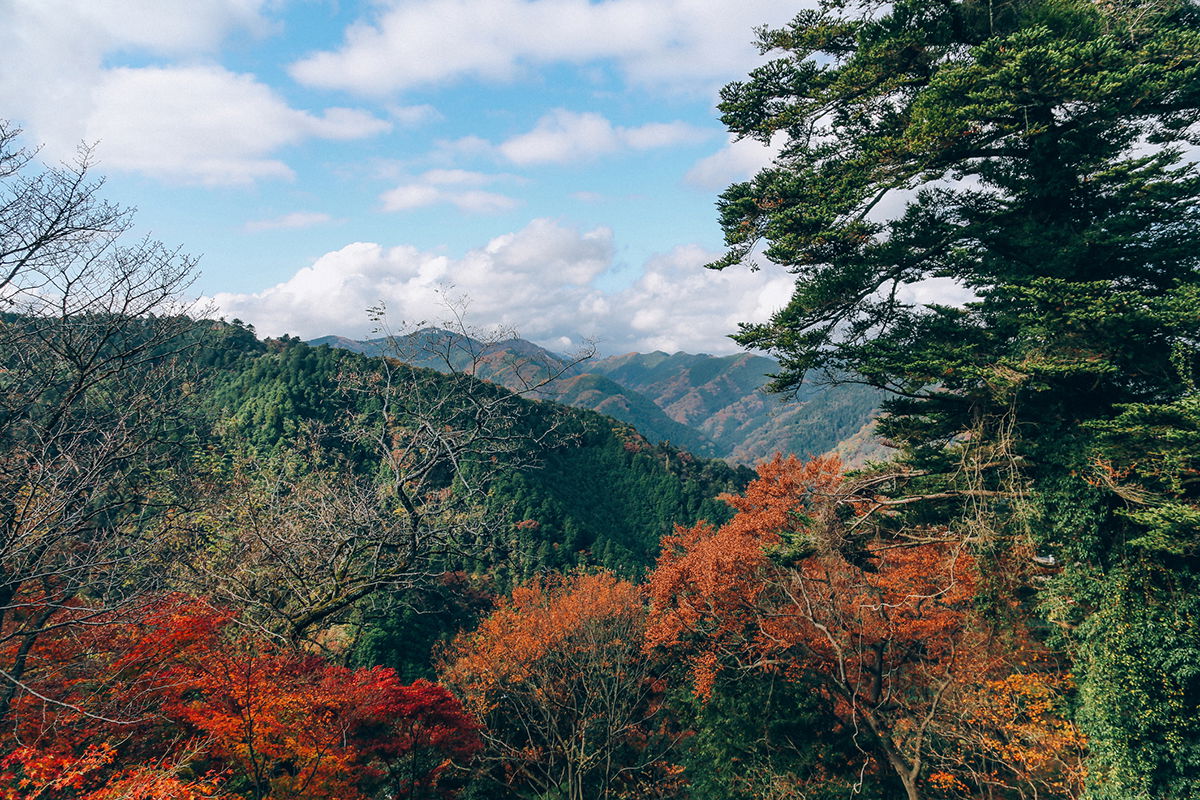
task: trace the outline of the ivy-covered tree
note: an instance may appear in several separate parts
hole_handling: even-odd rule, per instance
[[[901,464],[891,475],[881,526],[946,523],[973,542],[985,565],[988,550],[1031,538],[1042,563],[1060,570],[1039,594],[1060,642],[1076,659],[1080,682],[1079,720],[1091,744],[1090,790],[1095,798],[1191,797],[1200,789],[1199,673],[1200,619],[1194,608],[1200,489],[1186,442],[1196,434],[1196,377],[1200,368],[1200,174],[1182,156],[1200,118],[1200,10],[1191,0],[1014,0],[907,0],[893,4],[826,4],[759,38],[773,59],[722,93],[723,120],[735,134],[781,145],[776,163],[724,192],[718,205],[729,250],[718,269],[761,255],[797,275],[791,301],[764,324],[744,325],[736,340],[781,357],[775,388],[790,391],[814,372],[890,391],[879,430],[902,449]],[[917,286],[953,287],[962,304],[913,302]]]

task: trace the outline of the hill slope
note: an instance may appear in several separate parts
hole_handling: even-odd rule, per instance
[[[489,498],[493,513],[505,516],[514,527],[513,549],[500,569],[518,579],[543,569],[595,563],[631,576],[653,564],[661,537],[676,524],[691,524],[702,519],[724,521],[731,510],[715,496],[742,488],[752,474],[719,461],[707,461],[668,445],[656,445],[628,426],[586,409],[567,408],[551,401],[514,399],[522,426],[531,431],[553,427],[556,433],[533,459],[533,466],[497,467]],[[229,443],[244,443],[266,454],[292,447],[308,423],[335,425],[355,399],[338,389],[338,374],[369,365],[370,358],[345,348],[313,347],[294,341],[259,341],[240,335],[235,349],[225,331],[220,345],[198,360],[207,361],[206,410]],[[598,381],[612,403],[621,395],[604,377],[582,375],[563,381],[573,396],[585,396],[591,383]],[[659,412],[655,422],[670,436],[688,431]],[[643,398],[635,411],[651,415],[658,408]]]
[[[588,369],[608,376],[616,382],[649,398],[673,419],[695,429],[715,443],[717,453],[735,463],[753,463],[780,451],[806,457],[834,450],[844,439],[854,435],[869,421],[879,401],[878,393],[865,387],[806,385],[795,398],[788,399],[762,391],[767,376],[779,368],[773,359],[747,354],[724,356],[654,353],[644,354],[632,353],[589,362]]]
[[[780,451],[805,457],[836,450],[843,441],[855,436],[854,461],[883,456],[883,449],[871,435],[869,426],[879,401],[878,393],[865,387],[806,385],[795,398],[784,398],[762,391],[768,376],[779,368],[773,359],[746,353],[726,356],[680,353],[635,353],[577,361],[517,338],[487,343],[438,329],[425,329],[403,337],[357,341],[332,335],[311,342],[373,355],[387,352],[407,362],[442,370],[468,370],[477,376],[519,392],[532,384],[550,380],[536,395],[571,406],[596,411],[631,425],[651,442],[666,441],[701,456],[724,458],[734,464],[752,464]]]

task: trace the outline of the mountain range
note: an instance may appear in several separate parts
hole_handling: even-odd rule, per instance
[[[431,327],[405,335],[361,340],[329,335],[308,342],[313,346],[325,345],[369,355],[388,355],[407,362],[444,371],[464,371],[519,392],[607,415],[630,425],[652,442],[666,441],[700,456],[722,458],[734,464],[753,464],[780,451],[803,457],[836,451],[850,464],[887,454],[871,431],[880,396],[877,391],[863,386],[806,384],[791,398],[768,393],[763,388],[778,365],[772,358],[746,353],[727,355],[652,352],[581,358],[555,353],[516,336],[487,340]]]

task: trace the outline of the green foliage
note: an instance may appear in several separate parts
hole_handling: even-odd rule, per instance
[[[423,678],[432,680],[436,677],[430,661],[431,655],[457,631],[469,629],[476,625],[481,614],[491,609],[494,586],[485,579],[473,579],[462,573],[449,573],[430,586],[378,599],[375,606],[361,611],[359,623],[362,632],[354,642],[349,660],[353,666],[364,667],[387,665],[407,681]]]
[[[1197,477],[1200,472],[1200,396],[1194,389],[1175,402],[1152,404],[1145,403],[1122,406],[1113,419],[1095,423],[1092,427],[1099,432],[1100,459],[1096,465],[1096,479],[1127,500],[1129,506],[1121,512],[1139,527],[1140,533],[1128,543],[1141,549],[1179,556],[1195,556],[1200,545],[1200,508],[1195,501]]]
[[[744,487],[751,471],[695,457],[667,445],[654,446],[631,429],[588,411],[565,409],[553,403],[514,400],[524,412],[520,425],[531,438],[558,425],[550,447],[536,456],[534,463],[507,470],[504,464],[485,466],[495,471],[488,496],[489,512],[526,525],[513,529],[513,570],[518,581],[545,569],[562,569],[585,563],[603,565],[625,575],[641,574],[654,561],[660,540],[676,523],[689,525],[701,519],[724,521],[730,512],[715,496]],[[234,449],[245,446],[270,455],[297,445],[303,431],[315,425],[330,426],[358,409],[355,399],[338,390],[338,374],[370,364],[366,357],[325,346],[315,348],[293,342],[284,348],[243,344],[239,356],[208,372],[202,406],[224,442]],[[205,353],[221,353],[230,337],[238,337],[237,328],[215,326]],[[350,450],[359,470],[374,470],[368,452]],[[334,436],[324,436],[321,442],[332,447],[349,448]]]
[[[880,432],[903,447],[910,505],[890,523],[963,527],[981,519],[980,503],[965,508],[956,497],[989,497],[990,524],[978,534],[1031,543],[1063,571],[1041,594],[1047,614],[1058,621],[1080,677],[1079,720],[1095,752],[1090,789],[1095,797],[1194,797],[1194,720],[1200,713],[1200,689],[1183,664],[1200,662],[1200,610],[1194,602],[1198,524],[1196,379],[1200,368],[1200,172],[1179,157],[1200,118],[1200,9],[1185,0],[1119,3],[1049,0],[996,3],[906,0],[877,13],[849,12],[840,2],[802,13],[785,29],[762,31],[760,44],[775,58],[722,93],[723,120],[736,135],[785,141],[777,163],[723,193],[718,209],[730,251],[713,267],[725,268],[761,252],[797,275],[792,300],[766,323],[743,325],[737,341],[780,356],[776,389],[793,390],[814,372],[888,390]],[[962,305],[913,303],[909,286],[936,278],[968,298]]]
[[[1200,638],[1194,622],[1200,614],[1200,582],[1195,574],[1170,571],[1146,563],[1140,570],[1129,569],[1109,576],[1096,575],[1090,585],[1080,587],[1079,595],[1098,610],[1080,627],[1081,657],[1089,669],[1081,684],[1081,723],[1092,732],[1090,778],[1093,797],[1115,800],[1148,800],[1166,797],[1194,797],[1200,794],[1200,719],[1195,712],[1196,697],[1200,695]]]
[[[661,408],[641,393],[625,387],[602,375],[590,372],[560,381],[556,386],[554,401],[576,407],[587,408],[613,417],[630,425],[652,442],[666,441],[700,456],[716,456],[719,448],[701,432],[668,416]]]
[[[493,509],[507,513],[515,526],[513,580],[518,581],[545,570],[565,570],[580,565],[598,565],[627,577],[643,576],[657,556],[660,540],[677,525],[690,525],[702,519],[724,522],[731,511],[716,495],[741,489],[753,474],[745,468],[732,468],[721,462],[703,460],[665,445],[653,446],[631,429],[615,427],[608,421],[586,412],[576,412],[566,443],[545,453],[540,465],[503,476],[493,488]]]
[[[730,511],[716,496],[741,489],[752,474],[748,470],[698,458],[666,445],[653,446],[631,429],[592,412],[513,397],[510,436],[530,443],[511,455],[464,466],[463,476],[487,488],[479,511],[499,533],[495,541],[460,555],[447,554],[436,567],[456,574],[441,583],[393,596],[379,594],[360,607],[351,621],[357,633],[349,658],[354,664],[393,666],[408,678],[428,677],[430,653],[445,637],[468,624],[486,603],[475,585],[482,579],[490,590],[503,590],[536,574],[587,565],[603,566],[628,577],[641,576],[654,563],[660,540],[676,524],[693,524],[700,519],[725,520]],[[378,362],[360,354],[288,340],[257,341],[252,332],[238,325],[204,324],[197,327],[196,444],[196,468],[212,482],[229,481],[233,461],[253,470],[257,464],[300,480],[309,469],[327,473],[347,470],[367,478],[380,470],[379,453],[338,429],[370,417],[378,401],[370,392],[347,391],[344,375],[370,372]],[[465,376],[442,375],[421,369],[422,389],[454,395],[454,381],[475,380]],[[505,395],[506,389],[473,382],[475,391]],[[447,424],[453,423],[454,401],[441,405]],[[403,402],[420,400],[408,391]],[[532,444],[545,438],[544,449]]]
[[[886,795],[874,776],[866,775],[863,768],[869,757],[855,746],[852,733],[840,727],[816,689],[806,682],[787,679],[778,674],[749,673],[719,680],[710,699],[702,702],[689,693],[676,695],[673,702],[681,723],[692,732],[683,740],[681,760],[688,783],[687,796],[695,800],[754,800],[765,797],[789,796],[789,792],[814,800],[830,800],[850,796],[873,800]]]
[[[865,429],[880,401],[879,392],[864,386],[803,386],[787,404],[762,392],[764,381],[780,367],[773,359],[746,354],[723,356],[682,353],[633,353],[577,362],[551,353],[519,337],[487,342],[437,329],[426,329],[406,336],[357,341],[329,335],[309,342],[369,355],[396,352],[404,361],[442,371],[457,369],[520,392],[543,380],[549,382],[532,394],[564,405],[593,410],[632,426],[651,443],[665,442],[700,456],[728,458],[733,463],[752,465],[781,451],[804,457],[826,453],[861,431],[857,460],[879,454],[881,447]]]
[[[345,401],[338,396],[336,377],[350,357],[342,351],[297,345],[273,352],[264,347],[247,346],[238,350],[236,358],[230,358],[225,345],[232,335],[225,329],[215,328],[213,342],[203,352],[226,354],[221,363],[210,363],[213,368],[206,376],[207,390],[203,405],[209,416],[223,431],[226,437],[263,452],[272,452],[296,439],[306,424],[317,423],[329,424],[348,411]]]

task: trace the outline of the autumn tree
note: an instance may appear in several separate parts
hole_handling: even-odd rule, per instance
[[[224,797],[219,774],[191,769],[191,762],[203,757],[204,749],[192,732],[176,728],[162,714],[167,694],[174,682],[169,673],[175,660],[206,649],[230,614],[193,608],[190,617],[181,613],[178,602],[152,603],[91,611],[81,624],[59,626],[36,638],[27,655],[38,667],[28,673],[23,691],[14,698],[11,714],[11,739],[5,744],[0,786],[6,796],[56,799],[80,796],[93,800],[118,796],[155,797],[137,792],[149,786],[163,798]]]
[[[1017,633],[1001,634],[977,613],[978,567],[963,543],[951,539],[873,540],[846,552],[839,532],[869,510],[867,498],[849,493],[836,459],[821,458],[805,463],[779,457],[759,467],[759,476],[741,496],[727,498],[738,513],[720,529],[702,524],[666,538],[660,561],[650,580],[651,614],[646,644],[683,655],[692,667],[696,694],[707,696],[722,670],[772,673],[815,682],[844,728],[858,732],[883,769],[892,771],[910,800],[919,798],[932,776],[950,768],[941,756],[943,739],[951,734],[956,709],[981,681],[1006,679],[1022,659],[1031,671],[1047,667],[1031,665],[1037,646]],[[844,520],[838,513],[839,505],[850,512]]]
[[[164,708],[166,714],[208,737],[207,757],[233,771],[230,788],[253,800],[293,798],[307,800],[366,797],[385,787],[397,797],[433,797],[449,758],[469,756],[478,746],[474,725],[445,689],[422,681],[410,686],[402,685],[392,669],[381,668],[351,670],[253,640],[235,639],[212,651],[179,662],[172,670],[176,685]]]
[[[282,647],[239,626],[236,614],[191,597],[172,596],[110,618],[94,617],[95,625],[63,628],[39,639],[31,654],[41,665],[34,682],[14,706],[17,745],[0,762],[0,789],[21,797],[105,799],[111,797],[179,798],[208,797],[351,799],[377,796],[423,798],[447,796],[454,783],[446,774],[452,759],[467,759],[480,747],[475,725],[445,688],[421,680],[406,686],[390,668],[350,669]]]
[[[517,588],[479,627],[456,638],[443,654],[440,675],[462,697],[466,706],[484,722],[485,758],[496,764],[496,776],[523,797],[539,797],[554,794],[573,800],[651,795],[656,788],[641,782],[662,777],[656,770],[653,718],[656,707],[655,667],[642,656],[644,610],[639,589],[606,573],[576,573],[566,577],[538,579]]]
[[[1197,486],[1184,462],[1161,459],[1160,441],[1180,443],[1192,435],[1200,346],[1199,175],[1184,154],[1200,120],[1200,14],[1191,0],[977,2],[973,0],[910,0],[892,5],[827,3],[758,38],[768,62],[722,92],[721,117],[735,135],[776,144],[775,163],[721,195],[720,215],[729,249],[719,268],[761,256],[796,275],[791,299],[766,322],[744,325],[736,340],[782,358],[775,388],[789,390],[813,376],[869,384],[889,392],[878,430],[900,448],[909,475],[888,490],[910,500],[900,524],[954,523],[987,491],[996,541],[1034,547],[1039,558],[1065,567],[1040,589],[1060,647],[1075,659],[1081,697],[1078,720],[1089,734],[1091,791],[1099,798],[1190,797],[1200,791],[1197,748],[1200,690],[1191,671],[1158,667],[1200,658],[1200,617],[1195,613]],[[1132,686],[1154,721],[1125,706]]]
[[[928,782],[932,794],[955,798],[971,792],[992,797],[1080,797],[1086,772],[1084,765],[1086,743],[1077,726],[1064,716],[1064,700],[1073,694],[1073,679],[1042,652],[1027,650],[1017,656],[1025,658],[1021,670],[977,681],[950,699],[935,743],[937,768],[931,771]]]

